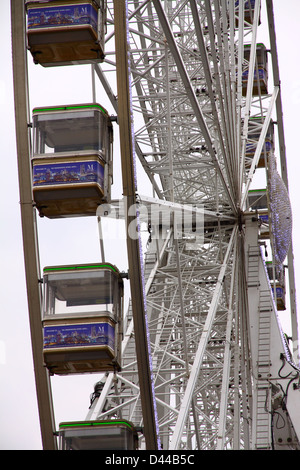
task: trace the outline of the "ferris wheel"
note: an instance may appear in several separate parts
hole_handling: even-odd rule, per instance
[[[127,432],[133,440],[132,448],[176,450],[299,449],[300,423],[297,413],[299,386],[298,341],[292,241],[292,212],[289,198],[278,62],[272,0],[239,1],[229,0],[158,0],[98,1],[88,0],[79,2],[59,1],[60,16],[50,23],[52,2],[12,2],[14,66],[24,73],[14,72],[19,171],[25,259],[38,398],[44,448],[57,448],[51,388],[51,374],[103,373],[93,392],[85,422],[61,423],[59,431],[61,446],[80,446],[81,431],[88,429],[108,446],[108,434],[116,437]],[[35,217],[53,217],[96,216],[97,220],[124,219],[128,253],[128,276],[107,262],[110,253],[103,253],[102,263],[44,267],[43,276],[39,272]],[[118,199],[111,199],[112,165],[113,118],[96,100],[92,103],[33,109],[31,132],[26,85],[26,56],[31,54],[39,67],[57,67],[69,64],[92,63],[93,77],[99,81],[117,117],[121,156],[123,192]],[[292,319],[292,344],[281,328],[278,313],[283,309]],[[128,278],[131,294],[128,310],[122,310],[124,276]],[[86,16],[95,21],[96,38],[87,39]],[[269,31],[268,45],[259,41],[259,28]],[[142,253],[142,227],[146,227],[146,251]],[[65,300],[67,305],[60,311],[58,305]],[[152,192],[143,194],[144,183]]]

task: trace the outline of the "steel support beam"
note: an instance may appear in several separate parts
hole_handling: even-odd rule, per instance
[[[33,207],[31,181],[30,152],[30,143],[28,97],[27,74],[25,16],[24,0],[11,0],[12,49],[15,111],[16,135],[21,215],[23,238],[23,244],[29,313],[32,347],[36,387],[43,447],[46,450],[55,450],[57,446],[55,434],[55,426],[49,375],[44,365],[42,352],[43,348],[43,342],[41,316],[41,288],[39,282],[40,277],[39,266],[39,259],[37,245],[35,211]]]
[[[273,93],[269,106],[267,114],[264,120],[263,126],[260,135],[250,169],[245,186],[242,196],[241,204],[241,208],[245,210],[246,197],[247,199],[249,189],[255,172],[258,161],[260,157],[270,123],[271,119],[272,112],[273,112],[278,94],[279,88],[275,86]]]
[[[236,205],[229,190],[224,173],[221,167],[212,141],[212,137],[206,123],[201,109],[198,102],[194,91],[191,85],[190,79],[187,72],[175,40],[168,20],[166,16],[160,0],[153,0],[153,5],[156,11],[167,41],[180,75],[182,81],[199,125],[203,134],[209,153],[222,182],[223,187],[227,195],[233,211],[236,211]]]
[[[182,400],[179,413],[174,432],[170,445],[170,449],[173,450],[179,449],[182,433],[185,425],[196,383],[202,363],[205,351],[217,309],[220,296],[222,291],[225,274],[228,267],[229,258],[232,252],[233,247],[236,240],[237,230],[237,226],[235,226],[232,232],[230,240],[218,278],[216,286],[201,336],[191,371],[189,377],[184,396]]]
[[[246,100],[245,113],[243,128],[242,148],[241,161],[241,169],[244,168],[246,148],[246,144],[248,133],[248,126],[250,117],[251,109],[253,88],[254,76],[255,65],[256,59],[256,43],[257,33],[259,18],[260,4],[260,0],[255,1],[254,17],[253,22],[252,35],[248,73]],[[244,175],[242,170],[240,173],[241,180],[240,183],[241,189],[243,185],[243,179]],[[243,203],[241,203],[241,208],[243,208]]]
[[[123,194],[126,198],[129,210],[125,215],[127,232],[127,241],[129,272],[132,300],[132,307],[135,335],[135,339],[142,407],[144,433],[147,449],[156,450],[159,446],[158,428],[156,421],[156,407],[154,393],[153,378],[151,368],[151,355],[147,327],[147,316],[143,280],[142,262],[139,237],[130,237],[129,228],[135,224],[138,236],[139,232],[137,213],[132,214],[131,208],[136,207],[136,183],[135,179],[134,150],[130,94],[130,72],[127,31],[126,1],[114,0],[115,36],[116,54],[118,101],[118,118],[120,134],[120,141],[123,185]]]
[[[287,169],[286,152],[283,121],[283,113],[280,84],[280,79],[276,39],[273,5],[273,0],[266,0],[267,12],[269,27],[270,44],[272,60],[272,65],[274,85],[278,87],[278,96],[276,100],[276,110],[278,134],[280,156],[281,174],[282,178],[287,190],[289,190]],[[292,241],[288,253],[288,267],[289,279],[290,297],[291,319],[293,346],[293,354],[295,362],[299,364],[300,355],[299,354],[299,338],[296,299],[296,292],[294,266],[293,247]]]

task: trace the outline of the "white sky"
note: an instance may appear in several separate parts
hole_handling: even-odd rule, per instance
[[[10,19],[10,0],[0,0],[0,54],[1,59],[0,80],[0,131],[2,176],[0,190],[0,300],[1,304],[0,319],[0,450],[41,449],[40,433],[31,350],[23,256],[16,152],[11,55]],[[297,204],[300,193],[299,186],[300,164],[296,137],[299,133],[298,114],[300,102],[299,46],[300,42],[300,0],[273,0],[275,12],[276,31],[280,70],[290,193],[293,210],[293,233],[296,279],[296,289],[300,278],[300,248],[298,242],[300,227],[297,217]],[[100,254],[96,221],[92,217],[79,220],[39,220],[41,266],[70,263],[93,262],[100,259]],[[30,108],[37,106],[86,102],[91,102],[90,67],[86,66],[49,69],[33,65],[29,57],[29,69],[31,81]],[[57,425],[62,420],[84,419],[88,411],[89,397],[100,376],[92,375],[79,380],[75,377],[55,377],[52,383]],[[125,243],[120,240],[105,244],[108,261],[117,265],[120,270],[127,270]],[[113,197],[121,197],[120,167],[115,161],[115,180]],[[97,96],[97,101],[104,105],[110,114],[115,113],[105,96]],[[259,28],[258,40],[267,43],[263,22]],[[114,151],[118,154],[118,141]],[[141,194],[146,194],[143,186]],[[118,129],[115,124],[115,136]]]

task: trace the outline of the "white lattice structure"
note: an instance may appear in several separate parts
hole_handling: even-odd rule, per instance
[[[149,245],[145,260],[147,307],[160,438],[164,449],[194,449],[249,448],[258,446],[250,425],[253,411],[251,377],[254,373],[248,323],[247,274],[245,270],[244,215],[247,211],[247,193],[256,168],[279,91],[276,86],[267,94],[258,92],[252,97],[251,82],[257,63],[253,52],[248,63],[243,58],[244,43],[255,43],[260,7],[252,11],[254,19],[251,25],[238,20],[243,17],[242,6],[235,8],[234,2],[184,1],[155,2],[128,2],[128,26],[133,109],[134,114],[136,153],[152,183],[156,199],[188,206],[202,207],[204,214],[204,241],[198,244],[194,232],[182,232],[174,238],[174,231],[164,231],[163,225],[153,228],[154,238]],[[117,410],[125,417],[142,426],[143,421],[137,384],[133,335],[124,344],[124,368],[118,379],[118,395],[109,388],[105,407],[93,409],[98,418],[111,415]],[[256,140],[258,150],[249,158],[246,152],[249,118],[264,117],[258,122],[260,139]],[[249,69],[248,93],[242,91],[242,72]],[[284,234],[290,244],[289,228],[285,227]],[[133,329],[129,313],[129,332]],[[156,240],[159,229],[162,239]]]
[[[289,350],[278,321],[276,301],[272,294],[272,282],[268,279],[260,245],[268,243],[275,259],[280,252],[279,269],[287,259],[290,276],[290,308],[295,313],[291,235],[291,215],[285,170],[280,176],[275,164],[286,169],[272,1],[250,3],[231,0],[127,0],[125,4],[128,46],[128,69],[132,108],[135,158],[139,160],[153,190],[152,194],[144,194],[138,178],[136,198],[143,222],[145,214],[162,213],[161,219],[148,218],[149,240],[144,265],[146,312],[151,359],[158,438],[157,446],[166,449],[263,449],[298,447],[299,423],[295,413],[298,394],[298,367]],[[121,373],[107,373],[99,387],[86,419],[124,418],[138,426],[144,426],[145,407],[141,402],[137,353],[135,347],[136,331],[130,306],[124,320],[123,360]],[[93,68],[120,119],[115,76],[117,72],[114,28],[116,10],[112,1],[107,1],[107,28],[104,63]],[[250,201],[249,192],[255,172],[261,172],[267,192],[268,236],[263,239],[260,213]],[[268,67],[262,66],[256,55],[257,33],[260,26],[270,30],[270,50],[262,53],[264,61],[268,55]],[[264,145],[271,120],[276,116],[280,153],[274,147],[266,149]],[[256,320],[267,304],[267,353],[261,344],[263,320]],[[284,432],[273,428],[275,413],[282,415]],[[251,119],[256,118],[256,138],[248,136]],[[268,24],[260,25],[261,9],[268,12]],[[178,217],[189,212],[188,224],[178,223]],[[297,345],[297,325],[293,323],[293,341]],[[277,215],[281,213],[288,213],[285,223]],[[141,439],[141,447],[147,446],[147,436]],[[262,435],[259,429],[261,418],[264,422]],[[248,150],[254,140],[254,151],[250,154]],[[284,198],[284,209],[278,208],[283,201],[280,191]],[[244,56],[245,43],[250,54]],[[284,375],[278,372],[284,364]],[[263,154],[264,164],[258,164]],[[262,375],[259,368],[266,365]]]

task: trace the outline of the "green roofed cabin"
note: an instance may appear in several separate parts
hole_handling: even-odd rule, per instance
[[[56,66],[98,62],[102,62],[104,58],[104,46],[106,23],[106,0],[64,0],[32,1],[26,1],[27,21],[27,39],[28,47],[33,57],[34,62],[43,66]]]
[[[116,267],[108,263],[45,267],[43,271],[43,355],[45,364],[51,374],[64,375],[120,370],[123,311],[123,278]]]
[[[67,422],[60,423],[59,428],[59,449],[64,450],[138,450],[138,434],[136,429],[133,424],[125,420],[119,420],[106,421],[89,421]]]
[[[33,140],[32,173],[33,198],[40,215],[50,218],[54,218],[95,215],[99,205],[110,202],[112,175],[112,156],[113,130],[111,120],[105,108],[96,103],[38,108],[33,109]]]

